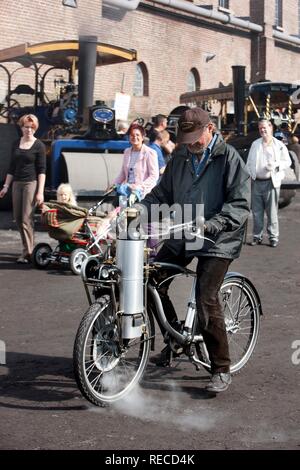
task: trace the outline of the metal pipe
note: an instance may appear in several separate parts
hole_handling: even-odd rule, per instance
[[[266,115],[267,119],[270,119],[270,106],[271,96],[272,95],[268,94],[266,100]]]
[[[236,17],[229,14],[219,12],[212,9],[206,9],[201,7],[182,0],[154,0],[154,3],[156,3],[175,8],[184,11],[195,14],[195,15],[204,17],[224,23],[229,24],[243,28],[251,31],[260,33],[263,32],[263,27],[259,25],[248,20],[244,20]],[[140,0],[103,0],[103,3],[121,8],[128,10],[134,10],[138,8]]]
[[[235,17],[229,14],[218,12],[212,9],[206,9],[188,2],[180,0],[154,0],[154,3],[157,3],[176,8],[180,10],[195,14],[195,15],[205,17],[214,20],[219,21],[226,24],[230,24],[247,29],[254,32],[263,32],[263,27],[255,23]]]
[[[249,94],[249,99],[251,103],[258,118],[260,118],[260,115],[258,110],[251,96]]]
[[[131,11],[137,9],[138,5],[139,7],[140,0],[103,0],[103,4],[107,4],[113,6],[114,6],[125,9]]]
[[[245,98],[244,111],[244,135],[247,136],[248,134],[248,98]]]
[[[93,99],[94,85],[95,73],[97,58],[97,54],[96,50],[97,46],[97,36],[80,36],[79,41],[78,82],[79,80],[78,89],[78,99],[79,115],[82,117],[85,113],[87,108],[93,105]]]
[[[169,332],[172,337],[177,340],[180,345],[185,344],[187,341],[187,337],[184,336],[174,329],[167,320],[166,316],[165,315],[160,297],[158,293],[154,287],[149,284],[148,283],[148,288],[152,295],[157,311],[158,316],[161,323],[165,330]]]
[[[299,123],[296,121],[292,129],[292,134],[295,133],[297,127]]]
[[[243,134],[243,129],[244,123],[243,119],[244,115],[245,99],[245,66],[236,65],[232,66],[233,78],[234,105],[235,117],[235,122],[238,134],[239,135]]]
[[[289,97],[288,106],[288,129],[290,133],[292,130],[292,115],[293,111],[292,106],[292,102],[291,97]]]
[[[4,65],[0,64],[0,68],[1,68],[6,72],[7,76],[7,94],[5,99],[6,99],[8,109],[10,107],[10,103],[11,85],[11,75],[9,71]],[[7,117],[7,122],[9,119],[9,117]]]
[[[273,36],[276,40],[277,39],[289,42],[296,45],[300,46],[300,38],[298,37],[292,36],[288,34],[275,30],[273,32]]]
[[[240,18],[233,16],[230,15],[230,23],[235,26],[237,26],[251,30],[251,31],[260,33],[263,32],[263,28],[262,26],[252,22],[248,20],[244,20]]]

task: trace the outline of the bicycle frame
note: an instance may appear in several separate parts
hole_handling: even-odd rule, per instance
[[[86,273],[88,264],[91,259],[85,261],[82,271],[82,276],[85,286],[89,302],[91,305],[91,296],[88,290],[88,285],[114,288],[116,281],[116,273],[118,273],[118,278],[117,282],[120,289],[120,302],[119,311],[123,318],[123,329],[122,334],[123,338],[131,338],[139,336],[141,332],[141,320],[138,328],[137,324],[139,318],[140,319],[144,308],[147,304],[147,295],[149,291],[154,301],[159,320],[165,329],[171,336],[175,340],[182,346],[186,346],[195,341],[203,341],[201,334],[195,338],[193,334],[196,311],[195,289],[196,283],[196,273],[186,268],[168,263],[153,263],[149,266],[149,255],[152,250],[145,248],[147,237],[143,239],[139,237],[138,232],[136,232],[137,239],[131,239],[128,234],[123,232],[116,240],[116,265],[111,264],[111,259],[106,266],[105,262],[100,266],[97,280],[89,278]],[[192,286],[182,333],[175,330],[167,320],[158,291],[154,284],[149,281],[149,271],[162,267],[168,267],[185,274],[194,277],[193,286]],[[188,224],[177,224],[175,230],[181,230]],[[162,286],[165,282],[175,276],[170,276],[159,285],[158,288]],[[125,211],[130,212],[130,208]]]
[[[193,343],[203,342],[203,336],[195,331],[196,305],[196,272],[184,267],[170,263],[156,262],[149,263],[149,257],[152,249],[146,248],[146,242],[147,238],[134,240],[123,240],[118,237],[116,241],[117,249],[116,264],[112,263],[111,257],[107,260],[98,260],[98,255],[91,257],[84,262],[82,276],[89,304],[92,305],[92,297],[87,287],[100,287],[104,289],[115,289],[116,284],[120,286],[120,306],[119,311],[126,319],[126,332],[123,337],[128,336],[130,327],[142,313],[147,304],[147,296],[150,294],[154,302],[157,316],[162,326],[175,341],[185,348]],[[176,331],[167,320],[159,293],[159,289],[173,278],[183,275],[193,277],[193,282],[187,302],[187,309],[185,318],[182,322],[182,332]],[[161,267],[177,272],[162,280],[157,286],[149,280],[149,273],[154,270],[158,271]],[[90,260],[95,265],[94,272],[98,270],[97,278],[87,276],[87,267]],[[224,278],[237,277],[242,280],[242,286],[245,278],[242,274],[228,272]],[[258,293],[252,283],[247,280],[253,290],[255,297],[259,299]],[[175,229],[181,230],[186,224],[178,224]],[[262,314],[260,301],[258,300],[259,315]],[[135,330],[136,336],[141,332],[137,327]],[[136,274],[137,270],[139,270],[139,283]]]
[[[143,238],[137,230],[128,231],[128,220],[134,218],[130,212],[136,210],[131,208],[124,211],[125,229],[118,234],[116,242],[117,246],[115,259],[110,256],[103,261],[95,255],[87,259],[82,268],[82,277],[90,305],[79,326],[75,340],[73,357],[75,378],[82,393],[89,401],[99,406],[119,400],[132,390],[142,377],[146,368],[151,348],[153,351],[155,334],[154,317],[158,320],[166,332],[164,340],[177,355],[185,354],[198,371],[202,365],[207,371],[211,371],[210,359],[204,340],[198,329],[195,292],[196,288],[197,273],[187,268],[168,263],[149,261],[151,249],[146,248],[147,237]],[[248,361],[256,345],[259,329],[261,310],[259,297],[252,283],[239,273],[229,273],[225,278],[220,290],[224,306],[224,317],[231,357],[231,373],[238,372]],[[193,283],[187,303],[187,307],[184,321],[178,322],[179,331],[169,323],[165,314],[159,289],[167,287],[172,279],[181,275],[193,277]],[[166,277],[160,270],[171,270]],[[94,302],[89,291],[89,287],[93,288]]]

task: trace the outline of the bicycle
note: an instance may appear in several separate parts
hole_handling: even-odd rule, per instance
[[[195,297],[196,273],[190,269],[168,263],[155,262],[150,259],[151,250],[145,247],[146,240],[136,230],[131,237],[118,234],[116,242],[116,259],[109,255],[106,260],[102,262],[95,257],[86,260],[82,268],[82,276],[90,305],[79,326],[74,345],[73,357],[75,378],[82,395],[93,404],[102,406],[119,400],[129,393],[142,378],[146,368],[150,352],[155,347],[155,318],[159,319],[167,332],[164,340],[176,354],[187,356],[198,371],[202,365],[209,372],[210,363],[206,347],[198,326]],[[237,373],[248,362],[256,346],[262,310],[259,295],[251,281],[241,274],[228,272],[219,291],[223,304],[231,358],[231,373]],[[186,315],[178,330],[173,328],[167,321],[159,294],[159,289],[172,278],[179,276],[192,276],[193,285],[187,304]],[[136,209],[125,209],[127,229],[136,216]],[[187,224],[182,224],[180,230]],[[202,236],[197,232],[195,236]]]

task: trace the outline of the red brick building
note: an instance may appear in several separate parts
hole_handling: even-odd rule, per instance
[[[28,42],[32,44],[55,40],[78,39],[78,35],[96,35],[101,42],[136,50],[138,61],[134,62],[97,67],[94,97],[112,104],[117,91],[123,91],[131,96],[130,117],[143,116],[147,118],[156,113],[168,113],[179,104],[179,96],[186,91],[218,87],[220,83],[227,86],[232,80],[232,65],[246,65],[246,80],[253,82],[261,80],[286,81],[300,81],[300,0],[152,0],[51,0],[21,1],[1,0],[0,5],[1,29],[1,49]],[[12,85],[33,80],[32,73],[23,69],[14,73]],[[58,71],[52,71],[48,76],[46,87],[50,97],[54,94],[53,82]],[[0,102],[5,94],[5,74],[0,68]],[[11,68],[17,68],[18,64],[11,64]]]

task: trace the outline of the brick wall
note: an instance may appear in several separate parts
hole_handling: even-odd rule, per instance
[[[284,0],[283,5],[284,3],[283,20],[283,26],[284,32],[285,32],[292,35],[299,35],[299,25],[298,0]]]
[[[90,0],[78,1],[78,9],[63,6],[61,0],[34,0],[23,0],[19,2],[8,0],[1,0],[0,5],[1,31],[1,49],[18,45],[27,42],[31,44],[56,40],[77,39],[79,34],[97,35],[101,29],[101,20],[102,0]],[[19,83],[27,83],[34,87],[34,72],[24,70],[14,73],[12,81],[12,90]],[[53,82],[56,75],[67,75],[62,72],[55,70],[56,71],[50,72],[45,86],[50,98],[54,98],[55,93]],[[0,68],[0,102],[5,94],[6,84],[6,75]],[[32,104],[32,97],[28,97],[23,96],[23,103],[28,105]],[[7,66],[11,70],[15,70],[19,64],[12,64],[12,66]]]
[[[246,17],[249,15],[249,2],[247,1],[235,0],[229,0],[229,8],[232,13],[237,16],[241,16]],[[213,0],[209,1],[205,0],[194,0],[193,3],[197,5],[202,6],[212,5],[215,10],[218,10],[219,5],[219,1],[217,0]],[[221,8],[220,11],[222,11]]]
[[[102,0],[90,0],[78,1],[78,9],[63,6],[61,0],[24,0],[19,2],[8,0],[1,0],[0,5],[1,29],[2,27],[1,42],[1,48],[3,48],[25,42],[36,43],[45,41],[58,40],[77,38],[79,34],[93,34],[97,35],[101,26],[101,16]]]
[[[201,89],[216,87],[220,82],[226,85],[232,81],[231,65],[246,65],[246,80],[254,81],[267,79],[292,81],[299,80],[300,58],[299,47],[293,49],[289,46],[284,49],[274,42],[272,37],[275,9],[275,0],[230,0],[230,8],[236,16],[250,17],[252,22],[264,25],[264,31],[261,35],[251,34],[214,22],[188,14],[180,14],[173,9],[159,5],[149,0],[142,1],[137,11],[128,12],[103,6],[101,0],[79,0],[77,9],[62,6],[61,0],[45,0],[14,2],[10,0],[2,0],[0,4],[1,26],[1,48],[13,46],[27,41],[32,44],[45,41],[78,38],[79,34],[92,34],[98,36],[99,41],[137,50],[138,60],[146,65],[149,75],[149,97],[131,97],[131,117],[142,116],[146,118],[159,112],[166,113],[179,104],[179,95],[187,91],[187,76],[192,67],[198,70],[201,81]],[[111,102],[123,83],[125,92],[132,95],[136,67],[136,63],[124,63],[97,68],[95,86],[95,98]],[[284,0],[283,26],[285,34],[298,34],[298,15],[297,0]],[[13,87],[22,82],[28,82],[33,86],[33,73],[24,70],[14,74]],[[53,83],[57,70],[49,74],[46,86],[51,99],[54,93]],[[0,101],[5,84],[5,74],[0,68]],[[194,0],[201,6],[211,3],[217,12],[218,1]],[[206,61],[206,53],[216,54],[213,60]],[[160,14],[153,7],[154,5],[161,10]]]
[[[121,46],[132,47],[138,51],[138,60],[145,63],[149,72],[149,98],[133,98],[131,108],[132,116],[159,113],[168,113],[179,104],[179,95],[187,91],[187,79],[189,71],[193,68],[197,69],[201,80],[201,89],[216,87],[221,82],[226,85],[232,81],[231,65],[246,65],[247,80],[250,78],[250,54],[251,44],[250,37],[237,36],[208,28],[198,20],[193,23],[183,18],[180,22],[169,15],[161,16],[147,11],[139,10],[128,13],[124,16],[121,23],[114,19],[110,11],[103,9],[103,42],[117,43],[122,38]],[[100,72],[100,81],[96,89],[102,94],[104,86],[107,94],[112,98],[114,94],[114,87],[116,83],[112,76],[112,70],[114,66],[103,68]],[[135,68],[133,63],[122,67],[122,72],[126,74],[126,85],[124,91],[131,94],[133,87]],[[206,53],[215,54],[215,58],[206,63]]]

